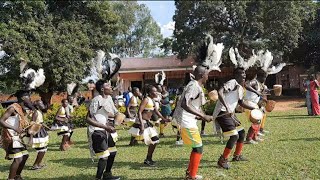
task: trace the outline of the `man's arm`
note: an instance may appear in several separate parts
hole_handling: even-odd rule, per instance
[[[16,128],[5,122],[15,111],[16,110],[12,107],[11,107],[7,109],[0,119],[0,125],[5,128],[14,130],[15,131],[19,133],[21,133],[21,132],[20,128]]]
[[[90,112],[87,113],[86,121],[88,124],[93,126],[96,127],[102,128],[109,132],[114,132],[114,128],[111,126],[106,125],[102,124],[95,120],[93,119],[95,118],[90,115]]]
[[[262,96],[261,92],[259,92],[253,87],[257,86],[257,85],[256,81],[247,81],[245,84],[245,88],[250,91],[253,92],[259,96]]]

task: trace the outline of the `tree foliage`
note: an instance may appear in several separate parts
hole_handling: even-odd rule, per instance
[[[0,14],[0,38],[3,43],[3,49],[8,55],[1,60],[1,67],[7,71],[1,75],[2,80],[11,80],[6,82],[6,86],[18,87],[20,58],[27,60],[29,67],[36,69],[43,68],[45,72],[46,78],[45,84],[41,88],[42,92],[51,92],[65,90],[66,84],[72,81],[79,82],[89,73],[90,60],[94,55],[95,50],[100,49],[107,50],[111,48],[113,44],[113,40],[117,33],[119,17],[114,12],[109,2],[61,1],[16,1],[12,2],[0,2],[1,11]]]
[[[204,2],[196,1],[175,1],[176,11],[174,16],[175,24],[175,28],[174,35],[176,39],[173,49],[174,52],[178,53],[179,57],[183,59],[189,55],[195,53],[196,46],[205,33],[210,33],[214,38],[216,42],[224,42],[226,52],[232,46],[237,46],[240,52],[245,56],[250,55],[253,48],[258,49],[267,48],[275,52],[287,53],[292,51],[293,48],[297,47],[301,33],[303,29],[303,23],[308,21],[314,15],[314,10],[312,7],[314,3],[310,1],[220,1],[208,1]]]
[[[160,28],[156,22],[152,17],[148,8],[143,4],[139,4],[135,1],[118,1],[112,3],[113,8],[120,17],[119,25],[121,33],[117,36],[115,45],[113,49],[114,53],[119,54],[123,57],[132,57],[136,56],[143,55],[143,57],[148,57],[152,56],[152,50],[158,47],[162,39]]]
[[[316,15],[314,19],[313,20],[304,22],[304,28],[301,34],[301,39],[300,39],[298,47],[293,50],[293,52],[288,55],[290,61],[296,64],[304,65],[305,67],[310,68],[311,72],[314,71],[320,71],[320,44],[319,46],[320,38],[320,4],[318,3],[317,2],[316,9]]]

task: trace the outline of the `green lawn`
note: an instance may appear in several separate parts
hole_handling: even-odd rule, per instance
[[[207,179],[316,179],[320,179],[320,136],[319,132],[320,126],[320,118],[305,116],[306,110],[299,111],[275,112],[270,114],[265,127],[272,132],[266,136],[263,143],[255,145],[244,145],[244,154],[251,161],[245,162],[231,163],[231,169],[227,170],[217,169],[216,162],[222,152],[224,147],[217,138],[210,136],[203,138],[204,148],[204,153],[199,170],[199,174],[203,175]],[[174,134],[169,126],[166,130],[166,138],[162,138],[160,143],[155,152],[154,159],[158,163],[156,168],[145,167],[142,163],[146,155],[147,147],[141,142],[139,146],[133,147],[128,147],[129,137],[127,130],[117,130],[121,140],[117,143],[118,153],[113,170],[113,174],[122,176],[122,179],[168,179],[183,179],[191,149],[187,147],[176,147]],[[48,179],[53,180],[71,179],[78,180],[83,179],[85,180],[94,179],[96,168],[96,163],[92,163],[87,146],[86,133],[86,129],[76,129],[73,138],[76,144],[71,150],[64,152],[58,150],[60,141],[55,132],[51,132],[49,150],[45,158],[46,168],[39,171],[35,171],[29,170],[37,154],[32,150],[23,175],[25,179],[36,180]],[[4,151],[0,150],[0,179],[6,179],[7,177],[9,166],[11,162],[4,159]],[[212,122],[206,126],[206,134],[212,134]],[[240,118],[247,128],[249,124],[240,114]]]

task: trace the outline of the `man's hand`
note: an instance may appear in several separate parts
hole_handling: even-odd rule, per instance
[[[144,128],[142,124],[139,129],[140,129],[139,134],[142,135],[143,135],[144,131]]]
[[[20,128],[16,128],[12,130],[16,131],[19,135],[20,134],[24,132],[24,130]]]
[[[203,118],[203,120],[207,121],[205,122],[209,122],[213,121],[213,117],[208,115],[204,115]]]
[[[107,132],[111,133],[115,132],[115,129],[111,126],[106,126],[105,129]]]

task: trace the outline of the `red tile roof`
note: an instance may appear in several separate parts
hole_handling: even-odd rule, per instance
[[[188,69],[192,68],[192,66],[196,64],[196,63],[192,57],[186,59],[182,61],[175,56],[169,56],[171,57],[155,58],[126,58],[122,59],[122,65],[120,69],[120,73],[123,72],[128,72],[133,71],[131,72],[136,72],[141,71],[139,72],[151,71],[168,70],[188,68]]]

